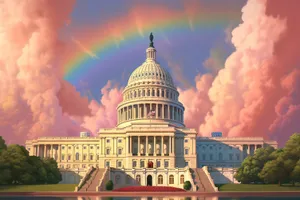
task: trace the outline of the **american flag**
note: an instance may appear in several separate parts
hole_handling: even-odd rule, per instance
[[[151,110],[148,114],[147,116],[150,117],[155,116],[155,112],[156,114],[155,110]]]

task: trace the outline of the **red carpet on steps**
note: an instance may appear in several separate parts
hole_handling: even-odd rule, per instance
[[[166,186],[127,186],[129,187],[125,187],[113,190],[113,191],[126,192],[181,192],[185,191],[184,189],[172,187]]]

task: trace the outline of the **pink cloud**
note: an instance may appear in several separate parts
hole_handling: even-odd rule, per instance
[[[101,104],[94,100],[91,101],[89,107],[92,111],[92,116],[86,116],[83,121],[82,126],[83,127],[89,130],[94,134],[96,135],[96,134],[99,130],[99,128],[111,128],[116,126],[117,122],[117,106],[122,100],[122,94],[123,88],[119,87],[117,86],[119,85],[114,84],[110,81],[108,81],[106,85],[101,89],[102,98],[101,99]]]
[[[208,94],[213,106],[206,116],[205,121],[200,127],[200,134],[209,136],[212,131],[221,131],[227,136],[262,136],[266,138],[278,139],[280,144],[284,143],[290,135],[300,129],[299,125],[296,121],[299,115],[299,106],[300,100],[299,95],[299,57],[300,49],[295,40],[300,33],[300,29],[295,20],[300,17],[296,9],[298,2],[292,1],[282,7],[282,1],[271,1],[249,0],[242,10],[243,13],[242,17],[243,23],[233,30],[232,35],[232,42],[237,50],[228,57],[225,63],[225,68],[220,70],[213,82]]]
[[[55,135],[64,136],[72,134],[72,130],[81,130],[80,126],[72,121],[69,117],[63,114],[57,94],[61,88],[61,79],[57,68],[53,64],[62,47],[62,44],[58,37],[58,32],[65,24],[74,5],[75,1],[71,0],[62,1],[52,0],[45,1],[33,0],[29,2],[12,0],[10,1],[2,1],[1,6],[4,12],[0,13],[1,26],[0,41],[0,49],[5,49],[0,56],[0,83],[1,87],[0,100],[0,131],[8,143],[24,143],[25,140],[35,138],[40,136]]]
[[[195,80],[196,86],[194,89],[193,87],[185,90],[179,89],[178,90],[180,94],[179,97],[179,101],[182,102],[185,107],[184,117],[185,123],[187,127],[192,127],[198,129],[200,124],[204,122],[204,118],[211,107],[212,105],[211,101],[209,99],[208,95],[208,91],[211,86],[213,79],[212,75],[208,74],[200,75],[200,74],[195,77]]]

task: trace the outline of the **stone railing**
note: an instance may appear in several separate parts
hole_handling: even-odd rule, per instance
[[[96,137],[83,137],[77,136],[79,137],[38,137],[38,140],[47,140],[62,139],[78,139],[76,140],[80,139],[83,140],[81,139],[88,140],[93,140],[97,139],[97,140],[100,138]]]
[[[108,181],[110,177],[109,175],[110,171],[109,167],[106,167],[104,172],[99,182],[99,184],[96,189],[97,192],[102,191],[106,190],[105,189],[105,185]]]
[[[263,137],[197,137],[197,140],[244,140],[246,141],[251,140],[249,141],[258,140],[263,140]]]
[[[218,192],[218,188],[215,186],[214,182],[211,177],[210,173],[208,172],[208,168],[209,167],[206,166],[202,167],[202,168],[204,172],[208,178],[209,181],[215,192]]]
[[[88,178],[89,178],[91,173],[92,173],[95,168],[92,166],[91,166],[85,175],[81,180],[78,185],[75,189],[75,192],[78,192],[81,188],[86,182]]]
[[[191,189],[192,187],[192,191],[197,191],[197,187],[194,182],[194,180],[191,173],[191,170],[188,166],[184,168],[186,169],[184,170],[188,171],[188,179],[189,179],[192,186]]]

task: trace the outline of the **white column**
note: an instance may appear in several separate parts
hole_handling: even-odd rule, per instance
[[[140,136],[138,136],[138,156],[140,156]]]
[[[162,104],[162,108],[161,113],[162,119],[164,119],[164,104]]]
[[[51,158],[54,158],[53,149],[53,144],[51,144]]]
[[[175,108],[176,107],[172,106],[172,117],[173,121],[175,117]]]
[[[40,145],[37,145],[37,155],[36,156],[40,157]]]
[[[164,156],[164,138],[165,137],[161,136],[161,156]]]
[[[146,151],[146,156],[148,156],[149,152],[148,151],[149,147],[148,149],[148,136],[146,136],[146,149],[145,147]]]
[[[44,158],[48,157],[47,156],[47,147],[45,143],[44,146],[44,150],[43,155],[44,153]]]
[[[154,136],[154,142],[153,155],[156,156],[156,136]]]
[[[172,153],[174,156],[175,150],[175,136],[172,136]]]
[[[129,136],[129,153],[132,154],[132,136]]]
[[[60,163],[61,161],[61,145],[58,145],[58,159]]]
[[[171,119],[171,107],[172,106],[168,105],[168,119]]]
[[[247,154],[250,155],[250,145],[247,145]]]
[[[168,152],[170,156],[171,152],[171,136],[169,136],[169,143],[168,141],[169,145],[169,152]]]

